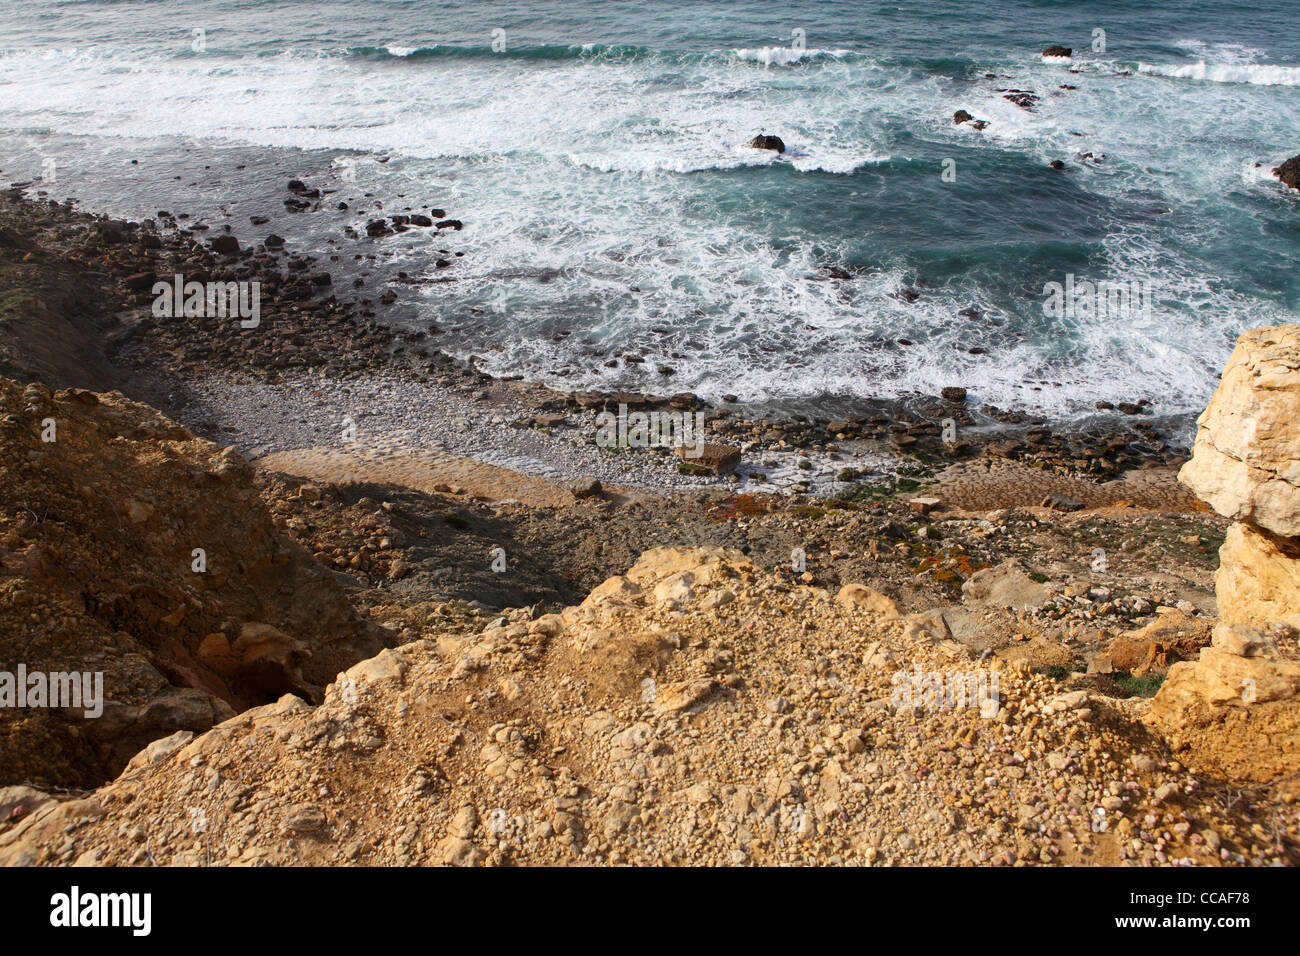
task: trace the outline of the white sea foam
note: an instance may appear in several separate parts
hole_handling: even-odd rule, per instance
[[[820,57],[841,57],[853,54],[853,50],[841,49],[828,50],[809,48],[802,48],[773,46],[752,49],[744,48],[734,50],[734,55],[741,60],[760,63],[766,66],[785,66]]]
[[[1181,39],[1173,44],[1198,59],[1216,63],[1256,63],[1268,54],[1265,50],[1238,43],[1228,42],[1211,43],[1197,39]]]
[[[1248,84],[1266,86],[1300,86],[1300,66],[1261,64],[1234,64],[1199,62],[1185,65],[1139,63],[1139,71],[1148,75],[1232,84]]]

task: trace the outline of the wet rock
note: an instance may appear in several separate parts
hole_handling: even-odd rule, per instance
[[[1038,95],[1031,91],[1021,90],[1003,90],[1003,98],[1024,110],[1032,112],[1039,99]]]
[[[772,135],[760,134],[747,143],[752,148],[766,150],[771,150],[780,153],[784,153],[786,148],[784,143],[779,136]]]
[[[237,239],[234,235],[225,234],[219,236],[212,240],[211,247],[214,252],[224,255],[238,255],[241,250]]]
[[[1300,154],[1287,160],[1274,169],[1274,174],[1278,179],[1291,188],[1300,190]]]

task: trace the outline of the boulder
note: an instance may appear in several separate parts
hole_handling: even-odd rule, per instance
[[[1280,325],[1247,331],[1240,338],[1224,370],[1220,384],[1205,412],[1199,417],[1192,458],[1179,472],[1179,480],[1219,513],[1234,520],[1250,522],[1274,534],[1289,537],[1300,536],[1300,325]]]
[[[1048,590],[1045,585],[1034,581],[1017,559],[1011,559],[995,567],[981,570],[972,575],[962,586],[963,599],[968,603],[999,607],[1027,608],[1040,607],[1048,600]]]
[[[781,153],[785,153],[785,144],[780,138],[774,135],[770,135],[760,134],[752,139],[748,144],[751,148],[767,150],[771,150]]]
[[[1071,512],[1082,510],[1085,506],[1084,502],[1072,497],[1056,493],[1046,495],[1040,503],[1040,507],[1050,510],[1066,512]]]
[[[676,452],[683,461],[707,469],[717,475],[732,473],[740,461],[740,449],[732,445],[721,443],[707,443],[702,446],[678,446]]]
[[[1115,670],[1126,671],[1139,677],[1151,670],[1164,670],[1175,662],[1194,658],[1211,639],[1211,623],[1208,619],[1189,617],[1176,609],[1158,616],[1144,627],[1120,635],[1113,640],[1105,655]]]
[[[603,493],[603,488],[600,481],[592,478],[587,478],[578,481],[570,487],[571,493],[575,499],[581,500],[591,498],[601,497]]]
[[[1009,90],[1004,92],[1003,98],[1019,107],[1028,111],[1033,111],[1039,99],[1037,95],[1031,91],[1019,90]]]
[[[1300,189],[1300,154],[1287,160],[1274,169],[1274,175],[1286,185],[1295,189]]]
[[[970,113],[963,109],[960,109],[953,114],[953,123],[958,124],[967,123],[975,118]]]
[[[1042,56],[1047,57],[1055,57],[1068,58],[1072,56],[1072,48],[1065,47],[1060,45],[1053,44],[1046,47],[1042,52]]]
[[[214,252],[224,255],[238,255],[240,252],[239,242],[235,236],[227,234],[223,234],[212,240],[211,245]]]
[[[874,617],[886,620],[897,620],[900,615],[896,603],[887,596],[862,584],[852,583],[843,586],[836,596],[836,601],[844,607],[864,610]]]

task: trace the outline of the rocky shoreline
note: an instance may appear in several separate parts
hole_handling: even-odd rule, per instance
[[[64,258],[97,284],[104,300],[104,362],[125,371],[125,384],[207,437],[238,445],[247,452],[329,442],[343,423],[309,413],[279,415],[264,403],[315,393],[323,399],[295,401],[295,412],[366,392],[369,379],[391,399],[361,410],[373,452],[398,447],[405,437],[436,445],[468,418],[476,428],[465,450],[542,474],[668,489],[711,486],[831,496],[933,475],[954,462],[984,457],[1022,461],[1054,472],[1106,481],[1136,468],[1175,467],[1187,459],[1179,423],[1154,419],[1147,401],[1139,398],[1111,416],[1060,429],[1022,413],[972,405],[961,386],[945,386],[939,396],[869,403],[878,411],[841,420],[755,413],[738,406],[710,407],[691,394],[560,392],[516,379],[497,379],[437,349],[437,328],[402,330],[379,321],[402,283],[438,281],[399,273],[396,282],[377,292],[360,276],[337,289],[334,263],[382,258],[384,237],[419,229],[451,244],[461,222],[408,211],[371,219],[364,238],[352,227],[328,261],[291,250],[263,221],[264,240],[245,244],[231,231],[194,231],[177,212],[136,223],[85,215],[70,204],[27,198],[22,188],[10,188],[0,204],[0,222],[34,260]],[[710,441],[730,447],[739,467],[703,469],[641,449],[624,449],[617,462],[594,448],[597,414],[622,408],[637,411],[702,413]],[[241,328],[235,318],[200,315],[160,318],[149,313],[156,281],[171,282],[177,274],[186,282],[259,283],[262,304],[256,328]],[[309,216],[328,201],[320,189],[296,178],[286,185],[286,201]],[[239,422],[230,419],[231,397],[247,387],[264,408]],[[423,411],[443,420],[424,432],[410,427]],[[457,254],[447,247],[437,265],[454,263]],[[538,433],[525,440],[509,433],[521,428]]]

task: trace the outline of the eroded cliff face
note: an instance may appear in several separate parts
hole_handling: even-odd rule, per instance
[[[1221,383],[1205,412],[1200,417],[1192,459],[1181,469],[1179,479],[1220,514],[1285,538],[1300,537],[1300,325],[1282,325],[1250,330],[1241,336],[1223,372]]]
[[[0,706],[0,782],[28,781],[63,787],[93,786],[117,774],[144,744],[178,730],[202,731],[244,709],[291,693],[313,701],[340,670],[392,643],[391,634],[357,616],[333,575],[274,525],[253,483],[252,469],[239,454],[199,439],[152,409],[113,394],[61,391],[0,380],[0,672],[103,674],[103,714],[86,719],[83,708]]]
[[[1282,325],[1254,330],[1242,335],[1227,365],[1219,388],[1199,421],[1193,457],[1182,470],[1179,478],[1220,513],[1235,520],[1221,548],[1216,593],[1220,618],[1210,647],[1202,650],[1198,661],[1174,664],[1152,706],[1151,721],[1177,751],[1185,751],[1196,764],[1230,779],[1266,781],[1300,770],[1300,395],[1300,325]]]

